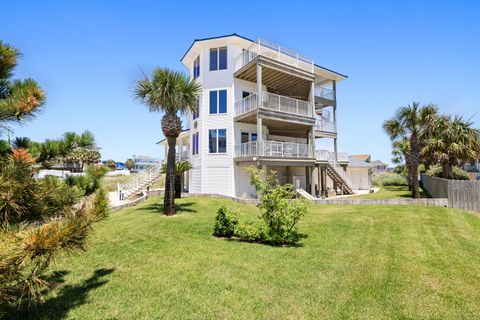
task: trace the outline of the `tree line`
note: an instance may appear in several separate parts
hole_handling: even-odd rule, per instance
[[[435,165],[441,166],[441,177],[448,179],[453,179],[454,168],[461,167],[469,162],[475,162],[480,156],[480,131],[473,127],[473,122],[465,119],[461,116],[454,116],[440,113],[438,106],[432,104],[422,105],[415,101],[411,105],[400,107],[392,118],[384,122],[383,128],[392,140],[393,163],[404,163],[407,173],[408,184],[412,191],[412,198],[419,198],[419,165],[423,164],[427,170]]]

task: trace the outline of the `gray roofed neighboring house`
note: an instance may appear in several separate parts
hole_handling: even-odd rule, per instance
[[[378,160],[372,161],[370,163],[375,174],[376,173],[384,172],[388,171],[388,164],[385,163],[380,160],[376,159]]]

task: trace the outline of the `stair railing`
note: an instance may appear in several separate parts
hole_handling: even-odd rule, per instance
[[[337,173],[346,183],[352,190],[352,191],[356,189],[356,187],[346,173],[344,169],[340,166],[336,160],[334,155],[329,151],[327,151],[327,159],[330,165]]]
[[[146,183],[153,183],[152,179],[158,176],[162,169],[162,163],[158,163],[151,166],[143,172],[138,174],[128,181],[122,184],[117,184],[117,190],[118,198],[123,201],[122,194],[124,195],[129,192],[133,191]]]

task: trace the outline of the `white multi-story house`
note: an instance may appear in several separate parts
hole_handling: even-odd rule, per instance
[[[188,191],[195,193],[214,193],[245,198],[255,197],[255,191],[249,184],[248,166],[254,166],[275,170],[281,183],[290,183],[314,196],[328,196],[327,187],[341,193],[353,193],[355,188],[344,171],[348,163],[348,156],[337,152],[336,100],[337,82],[344,80],[346,76],[315,64],[312,59],[265,40],[255,41],[233,34],[218,37],[195,40],[180,61],[189,69],[191,77],[202,85],[202,93],[198,105],[198,111],[188,115],[188,131],[184,132],[179,140],[182,155],[188,149],[188,157],[195,167],[188,173]],[[332,139],[332,151],[315,149],[316,139]]]

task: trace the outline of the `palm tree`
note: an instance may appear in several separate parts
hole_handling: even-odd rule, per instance
[[[135,162],[131,159],[127,159],[125,162],[125,167],[129,170],[131,171],[135,166]]]
[[[190,80],[188,76],[180,72],[173,71],[167,68],[156,68],[153,72],[151,78],[146,77],[136,82],[136,86],[134,94],[137,100],[147,106],[150,112],[163,112],[161,123],[163,134],[167,138],[168,146],[166,178],[165,183],[164,212],[167,216],[175,214],[174,197],[175,175],[175,153],[176,141],[182,129],[182,122],[177,113],[183,114],[188,111],[194,111],[196,107],[196,101],[197,97],[200,93],[201,87],[196,81]]]
[[[389,135],[392,141],[396,141],[405,138],[409,141],[410,157],[410,166],[408,169],[411,181],[412,181],[412,198],[419,198],[419,191],[418,168],[421,156],[421,144],[422,138],[427,132],[438,115],[438,107],[432,104],[420,106],[419,102],[414,102],[410,105],[399,108],[393,118],[384,122],[383,127],[384,131]]]
[[[183,185],[184,183],[183,179],[184,177],[184,173],[192,169],[193,169],[193,165],[190,161],[186,160],[178,163],[175,163],[175,188],[174,195],[175,193],[175,198],[181,198],[181,193],[183,189]],[[162,173],[166,173],[167,171],[167,165],[163,163],[162,169]]]
[[[398,139],[392,142],[392,162],[397,165],[402,165],[400,164],[405,163],[405,167],[408,187],[409,187],[409,191],[413,189],[411,175],[410,176],[411,161],[411,157],[409,140],[405,137],[401,138],[403,139]]]
[[[116,164],[114,160],[110,159],[105,162],[105,166],[114,171],[116,168]]]
[[[443,116],[436,121],[434,134],[431,135],[422,151],[427,154],[431,155],[434,160],[441,165],[443,178],[449,179],[453,179],[453,168],[456,166],[462,166],[468,161],[472,162],[479,158],[480,152],[480,130],[472,128],[472,122],[463,120],[461,116],[455,116],[453,119],[449,116]]]

